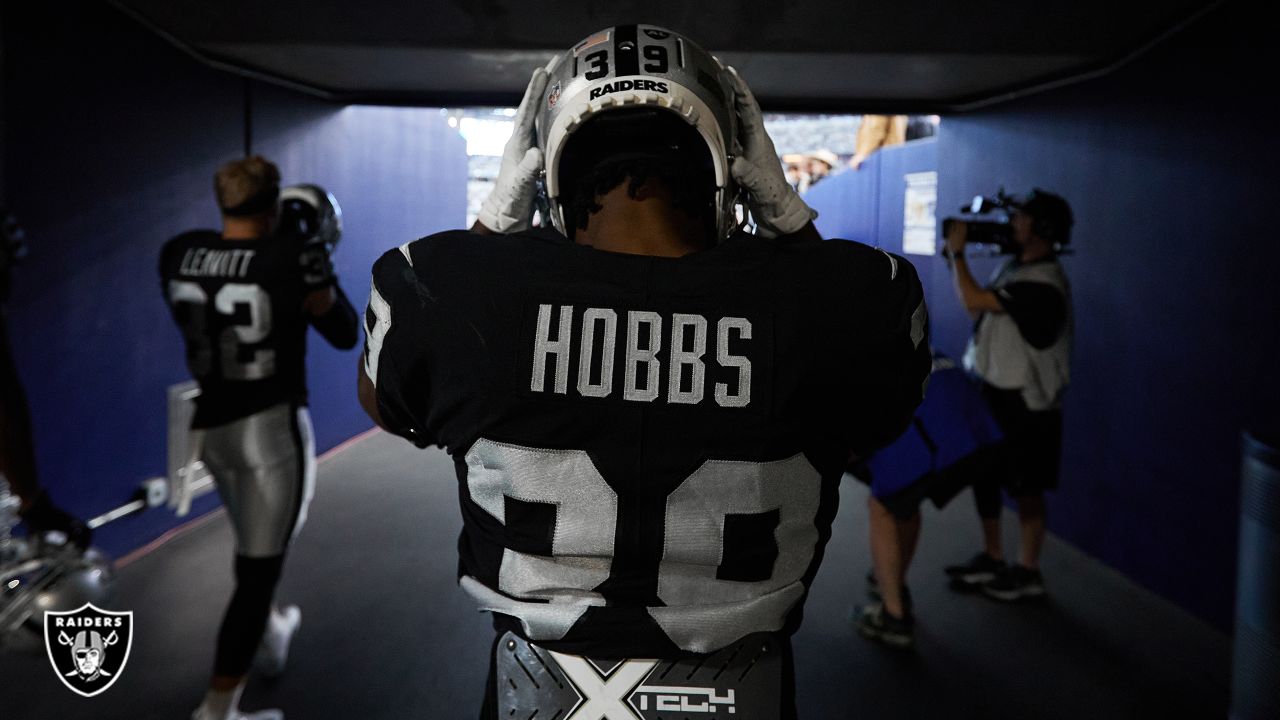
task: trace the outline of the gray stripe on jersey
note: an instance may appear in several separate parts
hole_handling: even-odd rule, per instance
[[[392,322],[390,306],[377,289],[376,282],[371,285],[369,308],[374,316],[374,326],[365,328],[367,333],[365,359],[365,371],[370,380],[376,386],[378,379],[378,371],[381,349]]]
[[[922,297],[912,314],[911,321],[910,335],[913,344],[913,348],[918,348],[920,344],[924,339],[926,326],[928,317],[925,299]]]
[[[890,262],[891,266],[891,272],[890,279],[891,281],[896,279],[898,272],[898,261],[893,255],[881,249],[880,251],[883,253]]]

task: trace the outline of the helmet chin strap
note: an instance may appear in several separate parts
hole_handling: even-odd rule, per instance
[[[718,218],[718,225],[723,222],[726,227],[717,227],[718,241],[722,241],[733,234],[744,230],[748,225],[748,215],[745,201],[742,196],[742,189],[734,180],[731,175],[726,176],[725,185],[717,189],[716,197]],[[728,155],[727,164],[731,167],[734,155]],[[738,210],[741,206],[741,218],[738,217]],[[724,212],[720,212],[723,206]],[[732,220],[730,225],[730,216]]]

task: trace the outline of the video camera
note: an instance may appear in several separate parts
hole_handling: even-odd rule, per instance
[[[965,223],[968,227],[967,235],[969,244],[983,246],[991,255],[1014,254],[1020,252],[1013,238],[1013,231],[1009,220],[1018,207],[1017,198],[1006,194],[1001,187],[994,197],[975,196],[970,204],[960,208],[961,217],[948,217],[943,220],[942,230],[944,239],[949,233],[954,223]]]
[[[943,219],[943,237],[947,235],[955,223],[966,223],[968,243],[984,247],[989,255],[1019,254],[1020,249],[1013,237],[1011,218],[1016,213],[1025,213],[1032,218],[1031,233],[1051,242],[1055,254],[1068,254],[1074,218],[1069,204],[1060,196],[1035,187],[1025,196],[1018,197],[1007,195],[1001,187],[993,198],[976,196],[969,205],[961,208],[962,216]]]
[[[11,269],[21,259],[25,257],[27,248],[24,239],[24,233],[17,223],[16,218],[4,208],[0,207],[0,302],[7,300],[10,287],[10,275]]]

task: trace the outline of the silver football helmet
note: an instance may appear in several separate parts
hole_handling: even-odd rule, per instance
[[[320,186],[312,184],[299,184],[282,188],[279,198],[280,209],[278,224],[280,232],[299,237],[305,242],[322,241],[331,252],[336,248],[342,232],[342,210],[335,197]]]
[[[544,151],[544,185],[553,226],[569,236],[563,204],[567,190],[561,170],[566,145],[583,124],[598,115],[622,109],[656,109],[674,114],[695,129],[709,151],[716,184],[717,240],[728,236],[738,224],[736,209],[738,191],[729,169],[737,148],[737,121],[732,87],[719,60],[682,35],[654,25],[623,25],[600,30],[548,64],[549,79],[535,125],[538,147]]]
[[[111,559],[94,547],[82,553],[71,545],[54,545],[22,538],[11,538],[6,549],[7,557],[0,564],[0,645],[24,628],[37,633],[42,632],[45,612],[75,610],[87,603],[103,604],[110,599],[114,590],[115,574]]]
[[[109,599],[114,587],[114,569],[110,558],[93,547],[82,553],[70,542],[49,542],[39,537],[14,537],[11,532],[18,522],[17,512],[18,497],[10,492],[4,476],[0,474],[0,645],[11,644],[16,638],[21,645],[23,627],[34,633],[42,633],[44,612],[74,610],[89,602],[100,604]]]

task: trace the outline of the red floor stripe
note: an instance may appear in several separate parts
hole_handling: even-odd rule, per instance
[[[226,512],[221,505],[209,512],[170,529],[152,541],[116,560],[114,564],[116,568],[122,568],[158,549],[169,542],[208,523]],[[376,426],[350,438],[317,457],[317,464],[323,463],[380,431]]]

